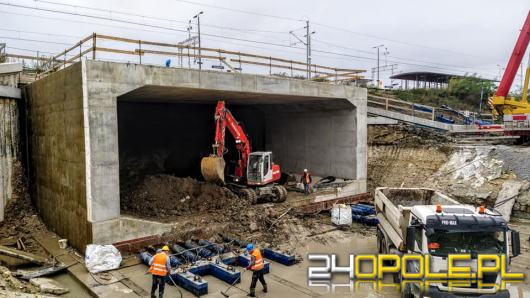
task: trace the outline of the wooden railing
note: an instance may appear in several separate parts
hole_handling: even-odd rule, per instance
[[[439,115],[444,115],[451,118],[455,121],[455,124],[467,124],[460,118],[454,115],[451,110],[441,107],[436,108],[432,106],[421,104],[385,97],[369,94],[367,102],[369,106],[380,108],[384,109],[384,110],[397,112],[403,114],[435,121]],[[493,123],[495,118],[492,114],[484,114],[470,113],[469,117],[473,123],[477,120],[481,119]]]
[[[368,105],[371,106],[385,109],[385,110],[398,112],[404,114],[427,119],[435,121],[436,117],[436,108],[430,106],[417,104],[410,102],[405,101],[386,97],[382,97],[373,95],[368,95]],[[424,107],[431,110],[431,112],[422,111],[417,108],[419,107]]]
[[[212,70],[222,70],[226,67],[228,72],[243,72],[243,66],[253,68],[254,73],[259,73],[280,76],[303,78],[301,71],[305,75],[309,68],[313,80],[333,82],[354,81],[364,78],[360,74],[366,70],[338,68],[315,64],[309,65],[305,62],[276,57],[260,55],[250,53],[202,47],[198,47],[133,39],[93,33],[69,48],[54,56],[45,58],[41,57],[32,57],[43,62],[38,66],[41,70],[39,77],[45,76],[50,73],[63,68],[82,59],[105,60],[113,61],[112,56],[131,63],[161,65],[159,61],[153,62],[155,56],[162,56],[166,58],[182,58],[215,61],[219,65],[212,66]],[[12,55],[10,56],[29,59],[31,56]]]

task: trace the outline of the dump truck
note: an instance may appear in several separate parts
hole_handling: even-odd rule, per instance
[[[417,254],[428,255],[430,259],[430,272],[435,273],[447,272],[447,255],[452,254],[467,254],[471,256],[469,261],[463,261],[458,266],[470,266],[472,273],[477,271],[477,254],[485,254],[506,255],[507,269],[511,258],[520,254],[520,246],[519,233],[509,228],[507,222],[498,212],[488,209],[483,206],[478,207],[462,204],[444,194],[430,188],[397,188],[381,187],[375,189],[375,200],[376,212],[379,223],[377,227],[377,245],[379,253],[398,254]],[[464,296],[483,297],[509,297],[509,291],[495,287],[477,287],[477,281],[471,281],[471,287],[454,287],[449,288],[447,283],[430,283],[428,288],[421,289],[417,284],[407,284],[401,288],[401,297],[455,297]],[[501,284],[500,273],[485,274],[482,281],[484,285],[489,284]],[[417,272],[419,266],[409,262],[407,266],[407,272]],[[401,282],[401,274],[394,274],[394,282]],[[511,256],[509,248],[511,244]]]

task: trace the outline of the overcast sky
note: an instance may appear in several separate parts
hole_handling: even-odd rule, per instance
[[[71,1],[57,0],[42,1],[26,0],[0,0],[0,41],[8,44],[8,52],[30,55],[32,51],[58,53],[85,36],[94,32],[141,39],[175,43],[186,38],[188,33],[160,28],[171,28],[185,31],[189,19],[202,10],[201,21],[202,46],[249,52],[305,61],[305,46],[299,43],[290,48],[291,44],[297,41],[288,31],[294,30],[298,36],[303,36],[304,20],[309,20],[313,35],[313,63],[346,68],[360,68],[368,70],[365,76],[371,77],[371,68],[375,67],[376,50],[371,47],[381,45],[381,65],[398,64],[395,72],[418,70],[429,70],[448,73],[476,73],[482,77],[495,78],[499,72],[498,65],[505,66],[530,7],[528,0],[452,0],[436,1],[414,0],[355,1],[309,0],[300,1],[284,0],[250,1],[176,0],[128,1],[106,0]],[[149,27],[71,14],[81,14],[113,19],[119,19],[153,25]],[[390,71],[381,73],[382,78],[390,75]],[[142,16],[122,15],[119,11]],[[389,52],[388,56],[383,55],[385,48]],[[519,86],[519,76],[514,84]],[[225,36],[233,39],[227,39],[216,36]],[[261,43],[251,42],[242,40],[253,40]]]

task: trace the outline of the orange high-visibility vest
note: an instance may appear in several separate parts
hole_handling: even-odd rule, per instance
[[[166,276],[168,272],[167,271],[167,267],[166,265],[168,256],[164,253],[158,253],[153,257],[153,261],[149,271],[151,274],[159,276]]]
[[[305,173],[305,180],[306,184],[310,184],[310,178],[309,173]]]
[[[264,263],[261,253],[258,249],[254,249],[252,252],[252,256],[256,257],[255,258],[255,263],[250,269],[254,271],[256,271],[260,270],[264,268]]]

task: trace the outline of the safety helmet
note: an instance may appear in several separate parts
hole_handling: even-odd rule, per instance
[[[252,243],[248,243],[246,247],[247,251],[252,251],[254,249],[254,245]]]
[[[305,169],[304,168],[304,172],[307,172],[309,170]]]
[[[169,247],[166,245],[165,244],[162,248],[163,251],[169,251]]]

